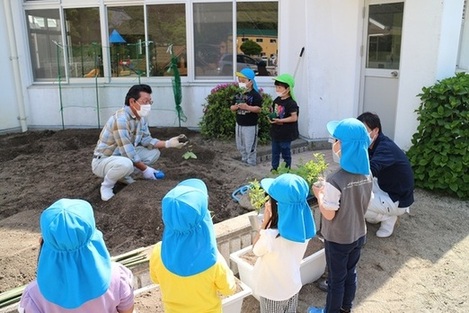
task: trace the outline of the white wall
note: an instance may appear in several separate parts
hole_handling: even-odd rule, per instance
[[[296,66],[299,61],[300,48],[305,47],[305,51],[299,65],[295,81],[295,93],[300,109],[299,123],[300,133],[303,137],[314,139],[328,138],[326,123],[330,120],[356,116],[358,112],[358,94],[360,67],[359,47],[361,40],[361,9],[360,0],[350,0],[346,1],[336,0],[279,0],[279,10],[281,17],[279,23],[279,73],[294,73]]]
[[[3,0],[0,5],[0,42],[2,43],[0,46],[0,64],[2,64],[2,69],[0,77],[0,83],[2,94],[0,101],[0,131],[5,131],[12,130],[16,131],[20,130],[19,113],[17,102],[18,97],[15,92],[15,88],[13,76],[13,69],[9,43],[9,39],[6,22],[5,9],[3,1],[11,1],[9,0]]]
[[[329,135],[326,129],[327,121],[357,116],[358,110],[360,71],[360,53],[362,14],[361,0],[350,0],[346,1],[336,0],[325,1],[319,0],[313,1],[307,1],[307,16],[309,32],[308,44],[309,54],[307,73],[308,92],[307,97],[309,112],[308,119],[310,123],[306,136],[310,138],[327,138]]]
[[[407,150],[411,145],[411,137],[416,131],[418,124],[416,110],[420,104],[420,100],[417,95],[421,92],[423,87],[431,86],[437,81],[455,74],[461,22],[463,0],[450,0],[438,1],[414,0],[405,2],[403,26],[398,103],[397,107],[394,140],[402,149]]]
[[[30,128],[61,128],[63,122],[69,128],[81,127],[86,128],[101,128],[115,111],[123,106],[128,89],[137,82],[126,84],[113,85],[98,83],[97,93],[95,84],[78,85],[62,84],[60,88],[56,85],[34,85],[28,88],[28,96],[32,99],[28,114],[28,120]],[[149,120],[151,126],[166,127],[175,127],[179,125],[171,84],[169,80],[165,82],[153,82],[141,81],[150,85],[153,91],[152,97],[154,102]],[[181,122],[181,127],[197,128],[200,121],[203,116],[203,107],[205,99],[210,92],[218,83],[211,83],[195,84],[183,83],[182,107],[183,112],[187,118],[187,122]],[[271,79],[258,84],[266,92],[272,94],[273,90]],[[63,118],[61,112],[61,107],[63,111]]]

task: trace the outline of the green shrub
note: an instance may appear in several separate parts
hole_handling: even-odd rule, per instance
[[[419,125],[416,132],[412,138],[412,145],[407,153],[413,168],[416,186],[422,188],[455,195],[460,198],[469,198],[469,192],[469,79],[469,74],[459,73],[456,76],[439,81],[434,85],[428,88],[424,87],[419,95],[421,103],[417,110]]]
[[[232,83],[230,84],[223,84],[216,86],[206,98],[206,103],[204,109],[204,115],[199,125],[201,129],[201,135],[205,138],[225,140],[235,139],[235,113],[230,110],[231,102],[236,93],[242,92],[237,83]],[[259,132],[258,136],[260,144],[265,144],[270,141],[270,134],[269,136],[270,124],[266,116],[272,103],[272,97],[268,94],[264,93],[260,89],[260,93],[263,99],[262,111],[259,115]]]

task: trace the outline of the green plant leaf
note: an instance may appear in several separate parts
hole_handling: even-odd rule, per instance
[[[422,92],[418,96],[421,102],[416,112],[419,123],[417,131],[412,137],[412,145],[407,153],[415,175],[415,185],[418,187],[456,196],[460,198],[469,198],[469,173],[467,169],[469,165],[469,150],[466,145],[469,140],[469,73],[458,73],[454,76],[438,81],[432,86],[422,88]]]
[[[197,157],[192,151],[188,151],[184,153],[182,157],[187,160],[188,159],[192,158],[193,159],[197,159]]]

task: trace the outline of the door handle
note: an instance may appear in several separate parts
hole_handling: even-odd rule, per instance
[[[398,75],[398,71],[392,71],[391,74],[393,77],[397,77]]]

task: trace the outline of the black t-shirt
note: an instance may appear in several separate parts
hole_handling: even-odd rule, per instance
[[[292,123],[276,124],[271,124],[270,134],[272,140],[277,141],[293,141],[299,137],[298,123],[297,121]],[[272,112],[276,114],[277,118],[286,118],[291,116],[291,114],[296,112],[299,117],[299,108],[296,102],[290,97],[282,100],[279,96],[273,101]]]
[[[245,103],[251,106],[255,106],[262,107],[262,98],[260,94],[253,89],[245,93],[235,95],[232,104],[239,103]],[[244,110],[236,110],[236,121],[238,125],[243,126],[253,126],[257,125],[258,121],[258,116],[259,114]]]

